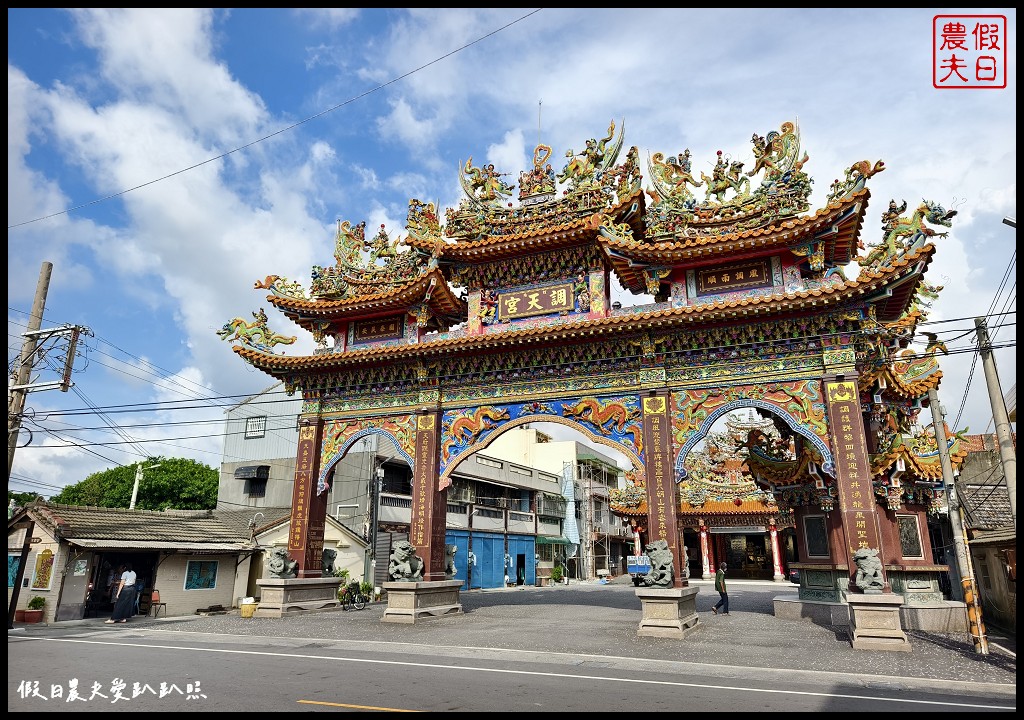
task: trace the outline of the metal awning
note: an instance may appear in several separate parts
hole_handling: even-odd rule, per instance
[[[563,537],[536,536],[536,545],[568,545],[575,544]]]
[[[233,475],[235,479],[259,479],[264,480],[269,479],[270,465],[251,465],[249,466],[242,466],[235,469]]]
[[[255,548],[242,543],[223,542],[219,543],[213,542],[208,543],[181,541],[147,541],[81,538],[67,538],[70,544],[85,548],[129,550],[158,550],[197,553],[208,553],[212,552],[223,553],[248,551]]]

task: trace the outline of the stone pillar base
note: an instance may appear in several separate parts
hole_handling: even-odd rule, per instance
[[[459,595],[463,580],[444,580],[440,581],[408,582],[385,582],[382,586],[387,596],[387,607],[380,622],[389,622],[411,624],[432,618],[463,613]]]
[[[282,579],[276,578],[262,579],[255,581],[261,589],[261,596],[258,607],[253,616],[259,618],[279,618],[286,614],[333,609],[339,607],[338,594],[341,578],[335,577],[324,577],[320,578],[294,578]]]
[[[891,594],[859,594],[847,593],[846,600],[850,609],[850,635],[853,649],[897,651],[910,652],[911,648],[908,636],[902,631],[900,609],[904,602],[903,596]]]
[[[695,600],[700,588],[694,587],[672,588],[659,588],[639,587],[634,591],[642,604],[642,617],[638,630],[638,636],[683,639],[697,626],[699,620],[695,607]]]

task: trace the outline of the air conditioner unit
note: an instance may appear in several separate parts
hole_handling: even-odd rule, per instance
[[[449,488],[448,497],[448,502],[457,503],[469,503],[473,502],[473,496],[471,488],[467,486],[453,486]]]

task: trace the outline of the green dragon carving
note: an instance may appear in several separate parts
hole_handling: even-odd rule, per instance
[[[928,223],[945,227],[951,227],[953,218],[957,213],[956,209],[948,211],[939,204],[925,200],[918,206],[910,217],[901,217],[902,212],[907,208],[906,202],[899,206],[891,199],[888,210],[882,216],[885,237],[881,243],[874,245],[869,245],[870,251],[866,257],[857,259],[858,264],[864,267],[875,267],[882,265],[919,246],[932,237],[947,237],[948,233],[937,232],[926,225]]]

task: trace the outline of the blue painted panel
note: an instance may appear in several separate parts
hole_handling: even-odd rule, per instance
[[[477,564],[473,569],[471,581],[473,588],[496,588],[503,587],[505,570],[504,563],[505,547],[504,536],[491,533],[480,533],[474,532],[472,536],[473,551],[476,555]]]
[[[463,583],[460,589],[464,590],[468,589],[468,584],[469,574],[468,570],[469,554],[469,539],[467,531],[453,530],[447,530],[445,538],[446,544],[454,545],[458,548],[455,556],[456,572],[455,579],[461,579]]]
[[[508,535],[508,552],[511,562],[511,567],[508,574],[511,579],[519,584],[532,585],[536,584],[536,549],[534,536],[528,536]]]

